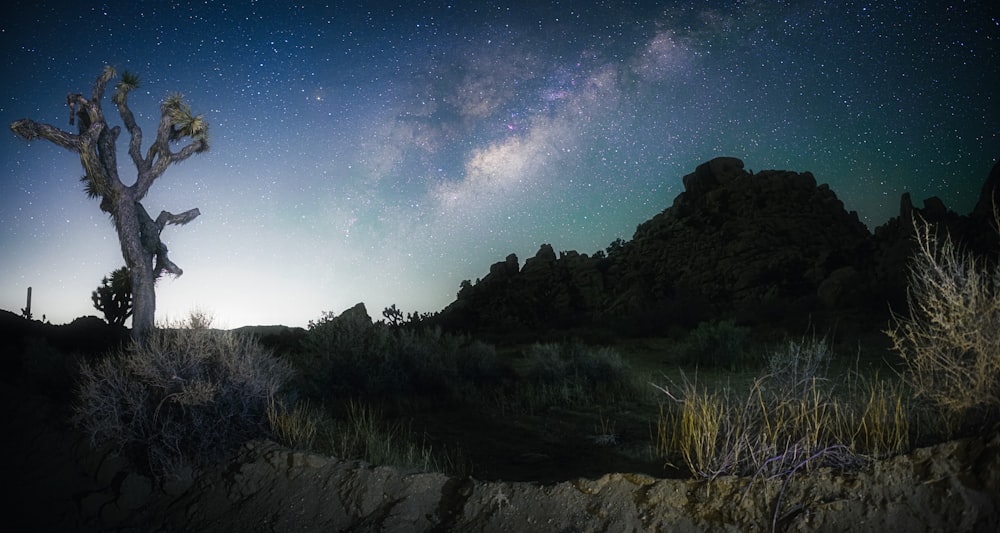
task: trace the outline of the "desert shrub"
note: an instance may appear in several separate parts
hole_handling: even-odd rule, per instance
[[[536,343],[524,349],[520,374],[522,378],[505,391],[502,401],[504,409],[531,412],[554,406],[566,406],[603,405],[613,401],[635,399],[639,394],[639,387],[628,365],[615,350],[605,347],[592,347],[575,341],[562,343]]]
[[[565,378],[569,373],[570,362],[564,354],[564,347],[557,343],[537,343],[532,345],[524,352],[525,360],[524,376],[529,380],[541,382],[554,382]]]
[[[895,350],[902,356],[907,368],[906,378],[918,396],[928,399],[942,410],[947,419],[964,419],[984,411],[995,416],[1000,404],[1000,264],[988,265],[968,253],[962,253],[946,234],[941,239],[929,223],[914,220],[916,250],[910,264],[908,300],[909,316],[895,316],[894,326],[887,331]]]
[[[693,475],[707,477],[724,474],[775,476],[785,475],[822,466],[851,467],[860,465],[869,457],[900,453],[908,448],[910,415],[903,388],[877,380],[855,379],[840,383],[842,387],[825,378],[825,361],[830,357],[825,342],[815,340],[788,343],[785,348],[771,352],[767,371],[754,380],[744,395],[728,387],[712,388],[684,379],[682,383],[660,388],[670,400],[662,406],[657,426],[657,451],[665,458],[678,457]]]
[[[108,357],[82,366],[74,419],[91,437],[94,443],[114,443],[122,452],[135,457],[146,456],[150,470],[157,475],[172,475],[184,467],[214,460],[234,450],[246,440],[269,435],[267,412],[269,404],[292,374],[288,365],[274,357],[252,338],[206,328],[199,317],[194,316],[183,326],[155,330],[143,343],[133,343]]]
[[[301,387],[303,391],[314,396],[347,396],[358,392],[391,388],[386,382],[393,372],[392,363],[388,349],[390,333],[388,329],[374,325],[370,321],[350,316],[338,317],[332,313],[325,312],[319,321],[310,321],[299,352],[292,354],[291,358],[302,378]]]
[[[708,367],[734,368],[752,363],[749,347],[750,329],[746,327],[738,326],[732,321],[723,320],[701,322],[688,336],[681,349],[682,362]]]
[[[353,316],[337,317],[327,313],[320,321],[311,322],[299,352],[290,357],[302,375],[301,387],[305,393],[318,398],[423,394],[458,399],[467,388],[482,386],[498,381],[502,373],[493,348],[464,336],[444,334],[439,328],[413,329],[391,327]]]
[[[797,394],[811,387],[813,382],[817,379],[825,379],[832,357],[832,352],[824,339],[813,339],[809,341],[787,341],[782,348],[771,351],[767,359],[766,374],[769,382],[786,393]]]
[[[615,350],[607,347],[592,347],[579,342],[570,342],[566,343],[536,343],[527,348],[524,354],[525,358],[524,377],[532,381],[553,383],[569,379],[588,387],[592,387],[604,383],[618,382],[626,377],[628,370],[628,365]]]
[[[346,418],[331,420],[323,447],[326,453],[340,457],[358,458],[375,465],[389,465],[422,471],[448,472],[463,475],[468,474],[464,458],[460,450],[443,447],[436,449],[408,425],[398,421],[388,421],[380,409],[371,405],[352,400],[347,403]]]

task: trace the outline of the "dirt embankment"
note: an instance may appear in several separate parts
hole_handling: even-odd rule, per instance
[[[230,463],[192,475],[188,480],[160,487],[109,452],[92,451],[83,438],[71,433],[42,398],[26,396],[13,397],[6,391],[8,445],[15,485],[11,505],[14,530],[213,531],[700,531],[844,531],[1000,531],[1000,435],[944,443],[872,465],[867,471],[844,475],[822,470],[787,481],[724,477],[709,481],[660,479],[622,472],[548,485],[520,482],[484,482],[432,473],[412,473],[293,451],[266,440],[248,443]]]

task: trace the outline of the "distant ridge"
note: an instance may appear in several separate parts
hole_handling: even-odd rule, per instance
[[[924,208],[913,207],[909,194],[902,196],[900,214],[871,233],[826,184],[818,184],[813,174],[771,169],[750,174],[740,159],[725,156],[704,163],[683,178],[684,189],[667,209],[638,226],[632,238],[590,255],[569,251],[558,252],[548,243],[522,265],[514,254],[491,266],[489,273],[475,283],[463,282],[457,299],[431,320],[447,329],[483,334],[530,336],[554,331],[603,329],[618,335],[656,335],[673,326],[690,327],[704,320],[726,318],[753,325],[782,326],[791,329],[855,322],[858,327],[883,328],[890,309],[903,309],[914,214],[940,225],[976,254],[997,254],[999,238],[991,228],[992,212],[984,207],[998,193],[1000,162],[989,175],[976,210],[966,216],[953,213],[937,197],[924,200]]]

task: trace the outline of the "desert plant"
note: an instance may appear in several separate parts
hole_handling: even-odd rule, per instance
[[[913,224],[915,231],[915,251],[910,264],[908,299],[909,314],[905,316],[895,315],[893,327],[886,331],[895,349],[907,364],[906,379],[918,396],[925,398],[940,408],[947,419],[961,419],[972,413],[983,411],[995,413],[1000,406],[1000,264],[988,264],[968,253],[960,251],[947,234],[941,237],[932,225],[918,219]]]
[[[211,461],[234,450],[246,440],[269,435],[267,408],[291,375],[290,367],[261,347],[253,338],[191,325],[200,319],[194,318],[182,327],[166,327],[155,330],[142,342],[136,341],[109,357],[82,365],[78,396],[74,409],[74,421],[87,432],[95,443],[112,443],[123,453],[136,457],[145,456],[151,472],[159,476],[171,476],[185,466]]]
[[[387,376],[394,374],[392,366],[386,359],[390,334],[386,327],[372,323],[369,317],[345,314],[339,317],[333,313],[325,312],[319,320],[309,322],[308,329],[302,341],[300,350],[292,355],[291,359],[298,370],[302,381],[300,385],[303,392],[318,398],[329,396],[340,397],[382,389],[388,391],[391,387],[385,383]]]
[[[706,367],[734,368],[740,366],[744,366],[751,362],[749,347],[750,328],[738,326],[733,322],[728,320],[701,322],[689,335],[682,347],[682,361],[688,364],[695,364]]]
[[[842,434],[837,436],[838,441],[846,445],[853,450],[874,457],[886,457],[907,452],[910,446],[910,433],[916,413],[910,403],[910,393],[904,381],[882,379],[878,373],[868,379],[858,372],[853,371],[848,382],[849,389],[852,393],[847,396],[838,413]]]
[[[101,285],[91,293],[91,297],[94,308],[102,313],[109,324],[123,326],[125,322],[132,314],[132,302],[131,279],[127,267],[121,267],[102,279]]]
[[[786,391],[795,392],[809,389],[813,381],[817,379],[825,379],[832,357],[832,353],[826,341],[814,338],[810,341],[787,341],[782,348],[771,351],[767,359],[766,374],[770,383]]]
[[[293,448],[310,450],[316,445],[319,423],[319,416],[310,405],[308,401],[296,402],[293,407],[289,407],[287,401],[271,396],[266,413],[271,433],[282,443]]]
[[[181,96],[176,94],[167,97],[160,106],[160,119],[155,138],[145,153],[141,153],[142,131],[129,104],[129,95],[139,87],[139,76],[129,72],[123,72],[119,83],[115,85],[112,101],[129,136],[128,153],[137,170],[136,181],[126,186],[120,179],[116,153],[121,126],[109,124],[103,111],[103,102],[107,84],[118,75],[114,68],[107,66],[94,82],[89,98],[80,93],[69,93],[65,101],[70,110],[69,122],[72,127],[78,121],[76,134],[62,130],[52,125],[27,119],[15,120],[10,126],[13,132],[26,140],[42,139],[79,154],[84,173],[82,180],[87,197],[100,199],[100,209],[109,214],[115,227],[131,280],[133,298],[132,337],[140,339],[154,328],[155,314],[155,280],[164,272],[180,277],[182,270],[168,258],[168,249],[159,237],[167,224],[183,226],[201,214],[196,207],[177,215],[163,210],[154,220],[142,203],[151,187],[171,165],[187,160],[191,156],[208,150],[208,124],[202,115],[194,115]],[[175,149],[186,138],[191,139],[188,144]]]
[[[400,326],[404,321],[404,313],[398,309],[394,303],[390,307],[386,307],[382,312],[383,316],[388,324],[391,326]]]
[[[503,410],[511,409],[521,412],[533,412],[555,406],[599,406],[622,400],[633,400],[639,397],[641,386],[636,382],[629,366],[616,351],[610,348],[588,346],[578,341],[559,343],[537,343],[525,348],[520,372],[522,379],[514,383],[493,400],[495,405]]]
[[[679,457],[693,475],[706,477],[723,474],[781,476],[822,466],[846,467],[860,465],[866,458],[902,452],[908,448],[910,411],[904,388],[877,379],[866,380],[857,375],[840,387],[824,377],[824,365],[830,354],[824,341],[792,342],[771,354],[767,372],[753,380],[745,394],[741,395],[728,386],[711,388],[683,377],[682,383],[658,388],[671,400],[662,406],[656,429],[656,450],[664,458]]]
[[[527,379],[545,382],[555,382],[571,378],[589,386],[610,382],[616,382],[623,378],[628,370],[628,365],[615,350],[607,347],[591,347],[577,341],[562,343],[537,343],[530,346],[524,352],[525,363],[524,374]]]
[[[411,329],[390,327],[384,323],[373,323],[366,315],[356,312],[337,316],[327,313],[318,321],[310,323],[300,351],[291,357],[300,372],[304,392],[315,398],[337,398],[378,395],[419,394],[450,398],[461,398],[466,390],[497,382],[502,374],[493,348],[464,336],[449,335],[436,328]]]

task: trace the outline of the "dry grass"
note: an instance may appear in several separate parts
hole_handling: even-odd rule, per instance
[[[864,378],[858,373],[836,388],[823,372],[830,354],[824,342],[792,343],[771,356],[770,372],[754,379],[742,394],[729,386],[712,390],[684,377],[679,385],[658,388],[671,400],[662,405],[656,431],[656,449],[658,454],[669,461],[679,458],[694,476],[709,477],[726,474],[775,476],[820,466],[846,467],[861,464],[867,457],[881,457],[904,451],[909,447],[909,409],[901,384]]]
[[[295,404],[291,409],[283,401],[272,398],[268,405],[267,414],[268,422],[274,437],[287,446],[298,449],[311,450],[317,443],[319,416],[311,407],[307,400]]]
[[[282,401],[271,401],[267,414],[272,432],[279,441],[287,446],[345,459],[359,459],[374,465],[389,465],[421,471],[436,471],[462,475],[467,474],[468,466],[460,449],[435,449],[422,437],[414,432],[405,423],[388,421],[382,410],[375,406],[358,400],[348,400],[341,405],[342,416],[336,416],[327,409],[314,406],[303,400],[290,409]]]

